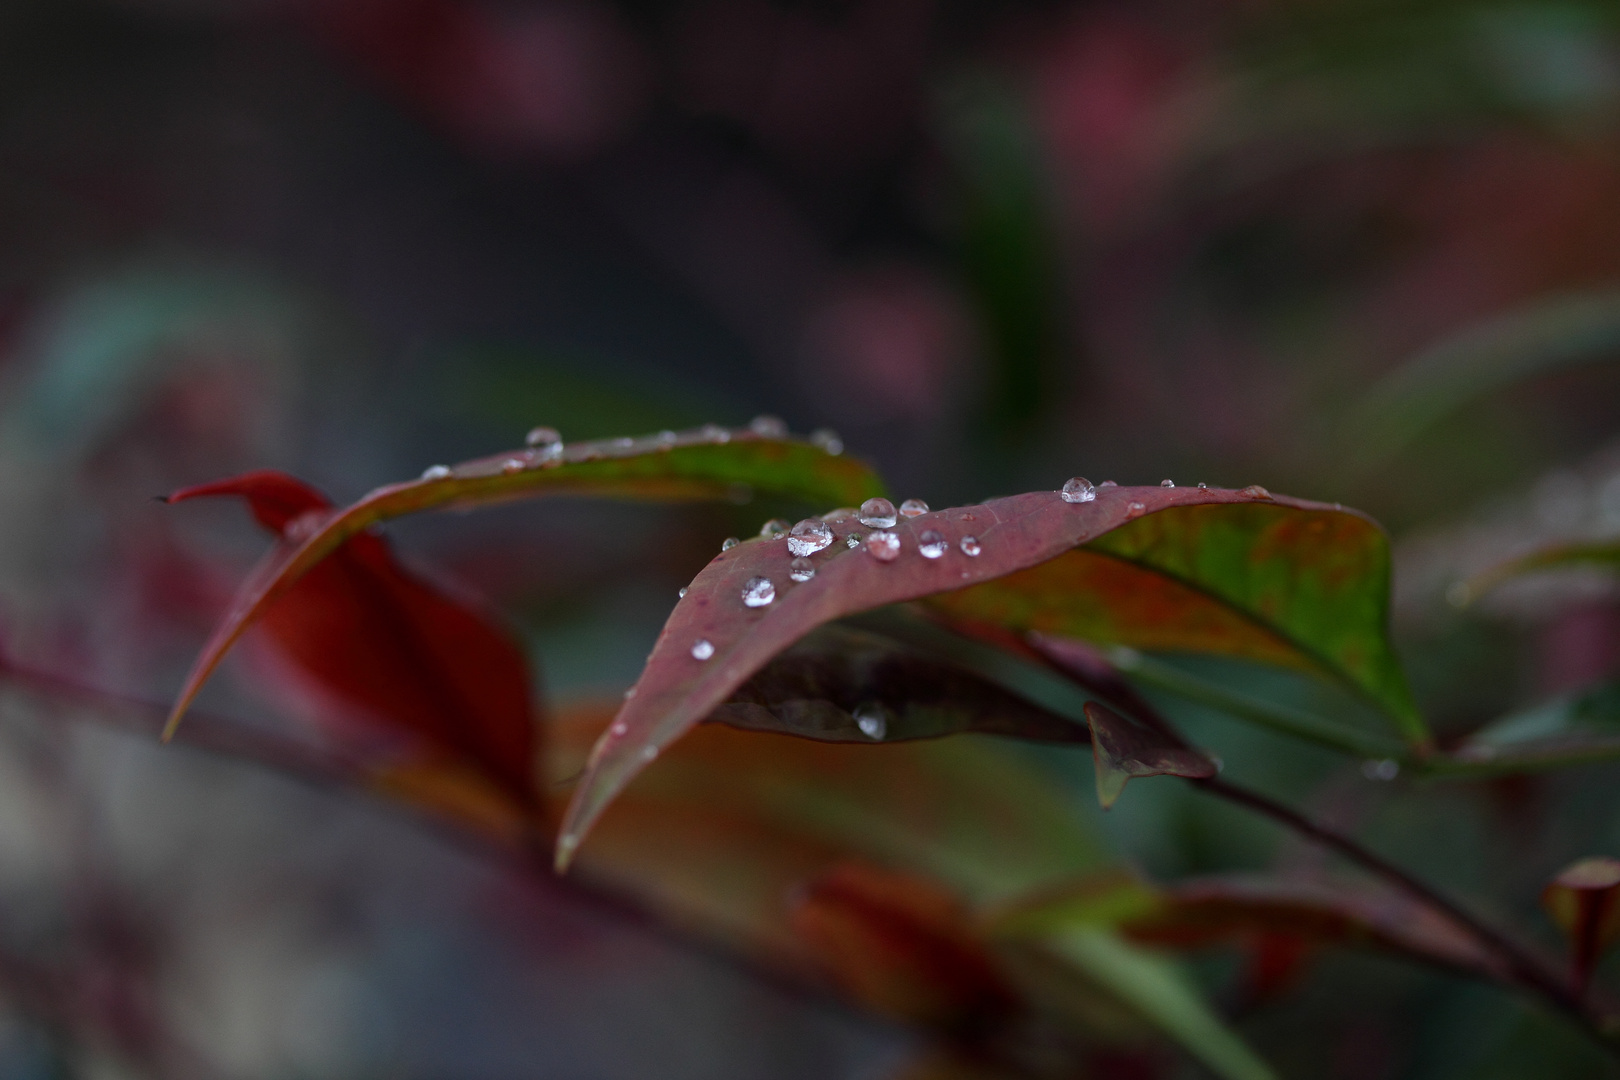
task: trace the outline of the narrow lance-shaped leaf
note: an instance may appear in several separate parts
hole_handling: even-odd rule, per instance
[[[794,554],[787,540],[752,540],[720,554],[699,574],[669,618],[633,694],[595,748],[586,776],[576,791],[558,846],[558,865],[565,865],[585,831],[621,788],[670,744],[719,706],[770,659],[816,627],[838,618],[893,603],[943,595],[1038,566],[1147,515],[1198,511],[1242,517],[1254,548],[1247,557],[1265,569],[1258,586],[1285,577],[1296,541],[1307,560],[1320,543],[1331,543],[1338,519],[1351,519],[1353,536],[1368,543],[1371,554],[1322,573],[1333,587],[1361,572],[1371,574],[1376,589],[1387,585],[1387,554],[1376,526],[1357,515],[1318,505],[1273,497],[1261,491],[1104,487],[1087,501],[1070,501],[1056,492],[1038,492],[897,520],[891,527],[876,529],[846,515],[827,522],[806,567],[793,571]],[[1377,658],[1388,648],[1380,619],[1385,597],[1373,602],[1357,591],[1338,588],[1321,598],[1353,632],[1372,636],[1360,642],[1362,655]],[[1282,587],[1256,588],[1257,602],[1278,603],[1300,594]],[[1263,503],[1265,527],[1255,533],[1253,509]]]
[[[1571,988],[1577,996],[1583,996],[1597,962],[1620,935],[1620,860],[1607,857],[1592,857],[1577,861],[1559,873],[1543,891],[1542,902],[1553,921],[1569,936],[1571,948]]]
[[[168,738],[211,673],[246,629],[301,577],[349,539],[380,521],[447,506],[465,507],[562,494],[655,499],[721,499],[760,490],[797,496],[815,503],[852,503],[882,492],[882,483],[867,465],[809,443],[763,435],[751,429],[731,430],[712,425],[693,431],[569,444],[543,440],[539,445],[457,465],[430,469],[419,479],[382,487],[313,526],[307,535],[246,584],[196,660],[170,716],[164,738]]]
[[[1150,728],[1096,702],[1088,702],[1084,708],[1091,729],[1098,799],[1104,809],[1111,809],[1129,779],[1164,775],[1201,779],[1215,775],[1218,769],[1212,760],[1167,733]]]
[[[1466,602],[1480,596],[1513,578],[1534,572],[1589,567],[1620,574],[1620,539],[1598,541],[1563,543],[1546,546],[1486,571],[1465,583],[1461,599]]]

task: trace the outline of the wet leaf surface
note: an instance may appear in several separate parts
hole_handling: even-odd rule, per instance
[[[349,540],[384,520],[444,507],[470,507],[554,495],[674,500],[745,498],[756,490],[795,496],[819,505],[855,503],[882,491],[882,483],[866,464],[801,441],[762,437],[749,429],[731,430],[711,426],[686,432],[523,449],[429,471],[420,479],[381,487],[347,508],[314,522],[244,584],[227,615],[205,645],[182,688],[169,722],[170,733],[231,646],[293,585]]]

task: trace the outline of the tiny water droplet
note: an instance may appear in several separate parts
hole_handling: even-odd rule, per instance
[[[1200,490],[1208,490],[1208,485],[1204,482],[1199,482],[1196,487]]]
[[[1093,501],[1096,497],[1096,490],[1090,482],[1082,477],[1074,477],[1067,481],[1061,489],[1060,493],[1063,500],[1069,503],[1083,503]]]
[[[846,538],[845,542],[848,548],[853,549],[860,547],[863,541],[862,536],[858,533],[850,533]]]
[[[886,498],[876,497],[867,500],[861,504],[858,513],[858,520],[864,525],[875,528],[886,529],[895,525],[897,521],[897,512],[892,502]]]
[[[643,762],[649,763],[655,760],[659,753],[658,747],[651,745],[646,745],[640,752],[640,757]]]
[[[787,545],[793,556],[808,556],[824,549],[831,545],[835,535],[826,523],[816,518],[806,518],[794,525],[789,535]]]
[[[722,552],[728,551],[737,546],[740,542],[738,538],[734,537],[729,537],[723,541],[721,548]]]
[[[964,555],[971,557],[977,557],[981,552],[982,548],[980,542],[976,537],[970,536],[963,536],[959,542],[959,548]]]
[[[623,697],[626,701],[631,700],[635,697],[637,692],[636,687],[632,686],[624,691]]]
[[[860,731],[869,738],[880,742],[886,737],[890,712],[883,704],[870,702],[858,705],[852,714]]]
[[[711,423],[703,425],[699,433],[704,440],[711,443],[722,444],[729,442],[731,437],[730,432],[725,428],[719,425]]]
[[[716,649],[708,639],[699,639],[691,646],[691,656],[698,661],[706,661],[714,655]]]
[[[878,530],[869,534],[865,541],[866,550],[875,558],[884,562],[892,561],[899,556],[901,548],[901,542],[898,534],[890,531]]]
[[[666,429],[659,432],[655,440],[657,445],[660,450],[667,450],[671,448],[676,444],[678,437],[674,431]]]
[[[784,519],[776,518],[765,522],[760,531],[760,537],[769,540],[776,540],[787,534],[789,523]]]
[[[1367,760],[1362,766],[1362,773],[1367,779],[1386,782],[1396,779],[1400,771],[1400,766],[1398,762],[1392,759]]]
[[[795,582],[803,583],[813,579],[816,573],[816,567],[810,559],[802,557],[792,559],[789,577]]]
[[[628,727],[627,723],[621,720],[613,723],[610,729],[611,734],[616,737],[623,737],[628,731]]]
[[[1145,510],[1145,506],[1142,502],[1132,502],[1127,505],[1127,517],[1134,518],[1141,515]]]
[[[1241,494],[1254,498],[1269,499],[1272,497],[1269,491],[1261,485],[1251,485],[1242,489]]]
[[[748,580],[745,584],[742,591],[742,599],[745,606],[752,608],[763,607],[772,603],[776,597],[775,587],[769,579],[764,577],[755,577]]]
[[[925,557],[931,559],[937,559],[943,556],[948,549],[948,543],[942,534],[934,530],[924,530],[919,537],[919,552]]]
[[[1118,486],[1117,482],[1110,480],[1105,480],[1097,487],[1102,488],[1112,488]]]
[[[1176,486],[1173,480],[1169,479],[1165,479],[1160,482],[1160,486],[1164,488],[1173,488]]]
[[[754,418],[749,425],[751,431],[762,438],[777,439],[783,439],[788,437],[789,431],[787,424],[781,419],[773,415],[763,414]]]
[[[452,470],[446,466],[441,464],[431,466],[423,471],[421,475],[421,479],[431,481],[445,479],[452,475]]]
[[[912,518],[925,514],[929,512],[929,505],[921,499],[912,498],[904,501],[899,508],[899,512],[903,517]]]
[[[829,428],[821,428],[811,433],[809,438],[811,443],[830,455],[835,456],[839,455],[843,452],[844,446],[842,439],[837,432]]]
[[[526,467],[525,462],[521,459],[515,457],[506,459],[502,464],[501,471],[507,474],[514,474],[523,471]]]
[[[829,522],[856,517],[857,512],[854,508],[846,507],[842,507],[827,512],[821,515],[821,521]]]
[[[678,592],[678,598],[683,598],[687,595],[688,591],[688,587],[681,587]]]
[[[561,442],[561,435],[556,429],[548,426],[538,426],[530,430],[525,437],[525,444],[533,449]]]

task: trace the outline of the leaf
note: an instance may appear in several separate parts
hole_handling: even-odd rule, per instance
[[[1090,502],[1068,503],[1056,492],[1037,492],[901,520],[892,530],[900,555],[888,562],[846,542],[871,530],[846,516],[828,523],[836,540],[814,557],[816,575],[797,584],[787,574],[791,556],[784,541],[751,540],[717,556],[696,578],[673,611],[630,698],[599,742],[568,812],[558,846],[558,866],[565,866],[587,829],[627,781],[720,704],[776,655],[822,623],[888,604],[946,594],[1034,568],[1129,523],[1126,547],[1172,571],[1185,567],[1202,589],[1239,596],[1240,609],[1316,643],[1320,654],[1288,645],[1281,631],[1250,634],[1278,642],[1274,653],[1359,678],[1393,705],[1411,702],[1384,633],[1388,577],[1388,548],[1378,527],[1360,515],[1273,496],[1262,491],[1107,487]],[[1045,598],[1017,588],[978,594],[992,601],[969,605],[983,621],[1018,624],[1023,613],[1045,611],[1060,615],[1063,603],[1093,606],[1085,594]],[[1224,608],[1199,591],[1185,590],[1193,600],[1165,611],[1166,626]],[[773,601],[748,607],[742,593],[758,578],[770,582]],[[936,560],[921,556],[918,538],[927,531],[940,532],[946,551]],[[1166,514],[1176,521],[1141,532],[1144,522]],[[962,538],[976,537],[976,557],[961,551]],[[1232,573],[1236,581],[1215,585],[1204,577]],[[1408,729],[1422,731],[1414,711],[1405,711]],[[1207,561],[1199,559],[1198,544],[1213,548]],[[1111,557],[1111,564],[1130,571],[1131,565]],[[701,661],[692,649],[706,642]]]
[[[348,537],[323,561],[275,597],[262,611],[262,629],[299,671],[353,712],[473,765],[523,806],[533,806],[536,739],[526,654],[486,614],[422,581],[399,565],[384,539],[364,533]],[[207,496],[231,495],[245,498],[258,523],[279,536],[267,566],[276,571],[294,546],[283,538],[328,521],[331,503],[318,491],[285,473],[262,471],[178,491],[167,499],[172,503]]]
[[[1597,961],[1620,937],[1620,860],[1607,857],[1592,857],[1577,861],[1561,871],[1543,891],[1542,902],[1550,917],[1570,937],[1573,989],[1578,996],[1584,995]]]
[[[475,460],[447,469],[446,474],[384,486],[318,524],[245,585],[196,660],[171,713],[164,738],[169,737],[211,673],[244,631],[285,591],[350,538],[382,521],[444,506],[468,507],[556,494],[665,499],[731,498],[756,488],[834,504],[856,502],[882,492],[881,482],[865,464],[799,441],[765,437],[749,429],[732,431],[711,425],[693,431],[527,449]]]
[[[1563,697],[1504,716],[1473,733],[1449,755],[1433,758],[1429,765],[1437,774],[1490,775],[1552,768],[1620,758],[1620,682],[1610,681],[1574,695]]]
[[[1169,735],[1133,721],[1097,702],[1088,702],[1083,709],[1091,728],[1098,798],[1104,810],[1111,808],[1129,779],[1163,775],[1200,779],[1214,776],[1218,769],[1212,760]]]
[[[828,625],[776,656],[706,719],[740,728],[784,733],[821,740],[865,743],[930,738],[971,731],[1059,742],[1086,742],[1086,727],[1032,703],[989,680],[873,633]]]
[[[1461,600],[1467,602],[1484,594],[1510,579],[1538,571],[1568,569],[1587,566],[1620,573],[1620,539],[1550,545],[1483,572],[1464,584]]]

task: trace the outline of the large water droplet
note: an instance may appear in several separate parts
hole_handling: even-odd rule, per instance
[[[505,460],[501,466],[501,471],[506,474],[513,474],[521,472],[526,468],[526,463],[520,458],[513,457]]]
[[[784,439],[788,437],[789,433],[788,425],[781,419],[775,416],[762,414],[751,421],[749,426],[751,431],[762,438],[777,439]]]
[[[861,546],[863,538],[859,533],[851,533],[846,536],[846,546],[851,549]]]
[[[789,523],[784,519],[776,518],[765,522],[760,531],[761,538],[769,540],[779,539],[786,534],[789,528]]]
[[[859,730],[865,735],[875,741],[882,741],[886,736],[891,712],[881,703],[869,702],[857,706],[853,712]]]
[[[834,534],[825,522],[815,518],[807,518],[794,525],[788,539],[788,547],[793,556],[807,556],[825,549],[833,542]]]
[[[1164,488],[1173,488],[1176,486],[1173,480],[1169,479],[1165,479],[1160,482],[1160,486]]]
[[[748,580],[745,584],[742,591],[742,599],[745,605],[752,608],[763,607],[773,602],[776,597],[775,587],[769,579],[764,577],[755,577]]]
[[[792,559],[790,566],[790,578],[795,582],[803,583],[813,579],[816,573],[816,567],[810,559],[802,557]]]
[[[1090,482],[1082,477],[1074,477],[1065,483],[1061,489],[1060,493],[1063,500],[1070,503],[1083,503],[1093,501],[1096,497],[1096,490]]]
[[[897,521],[897,512],[892,502],[886,498],[876,497],[864,501],[858,511],[858,518],[862,524],[869,527],[885,529],[894,526]]]
[[[738,538],[734,537],[729,537],[723,541],[721,549],[722,552],[728,551],[737,546],[740,542]]]
[[[429,481],[439,480],[449,478],[452,474],[452,470],[446,466],[441,464],[431,466],[423,471],[421,475],[421,479]]]
[[[820,428],[810,434],[809,438],[811,443],[830,455],[836,456],[842,454],[844,447],[843,441],[836,431],[828,428]]]
[[[705,661],[711,658],[715,652],[715,646],[707,639],[698,639],[691,647],[691,656],[698,661]]]
[[[548,426],[540,426],[530,429],[525,438],[526,445],[532,448],[538,448],[553,445],[561,442],[561,435],[556,429]]]
[[[981,552],[982,548],[980,542],[976,537],[970,536],[963,536],[959,542],[959,548],[964,555],[971,557],[977,557]]]
[[[889,562],[897,558],[901,550],[901,542],[898,533],[878,529],[867,536],[865,542],[866,550],[874,557],[880,561]]]
[[[919,536],[919,551],[925,557],[931,559],[938,559],[946,553],[948,546],[946,539],[942,534],[934,530],[924,530]]]
[[[903,516],[909,518],[920,516],[929,512],[929,505],[921,499],[912,498],[906,500],[899,506],[899,513]]]
[[[1132,518],[1140,516],[1145,510],[1145,504],[1133,501],[1128,504],[1127,509],[1127,517]]]

